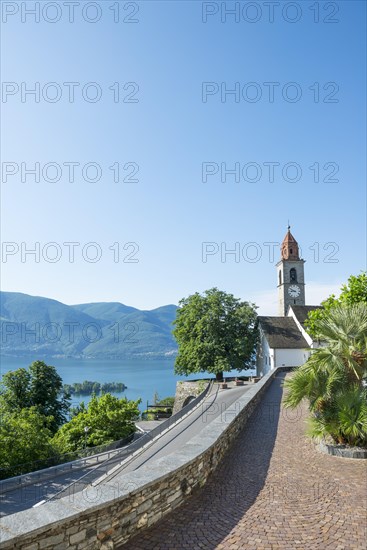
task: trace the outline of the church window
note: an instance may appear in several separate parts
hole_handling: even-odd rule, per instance
[[[282,283],[282,275],[280,270],[279,272],[279,285],[283,284]]]
[[[291,268],[290,271],[290,280],[294,282],[297,282],[297,275],[296,270],[295,268]]]
[[[293,251],[291,247],[290,252],[290,254],[293,254]]]

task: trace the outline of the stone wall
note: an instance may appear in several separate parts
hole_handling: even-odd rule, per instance
[[[191,397],[196,397],[204,390],[208,383],[203,381],[178,381],[176,384],[176,389],[174,405],[173,410],[173,414],[174,414],[182,409],[186,401]]]
[[[54,550],[111,549],[128,541],[137,531],[153,524],[179,505],[194,492],[203,485],[219,463],[259,402],[264,391],[280,369],[272,371],[251,388],[220,416],[215,419],[179,451],[158,460],[147,468],[143,467],[134,472],[116,476],[112,482],[102,484],[94,488],[86,487],[82,492],[0,519],[0,549],[39,550]]]

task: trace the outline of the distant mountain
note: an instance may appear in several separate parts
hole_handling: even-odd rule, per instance
[[[40,352],[44,355],[83,358],[163,357],[176,354],[177,347],[172,334],[172,324],[176,315],[177,306],[169,305],[148,311],[141,310],[116,302],[107,302],[84,304],[69,306],[55,300],[18,293],[0,292],[1,351],[2,355],[23,356]]]
[[[95,303],[81,304],[70,306],[70,307],[83,312],[95,318],[108,320],[109,322],[119,319],[123,315],[135,311],[140,311],[135,308],[116,302],[99,302]]]

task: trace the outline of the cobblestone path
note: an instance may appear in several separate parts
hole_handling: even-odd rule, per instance
[[[174,511],[153,526],[127,542],[122,548],[130,550],[182,550],[186,549],[251,550],[325,550],[367,550],[367,466],[364,460],[343,459],[322,454],[305,435],[307,410],[302,408],[292,412],[281,407],[283,375],[278,375],[267,391],[261,403],[221,464],[205,486]]]

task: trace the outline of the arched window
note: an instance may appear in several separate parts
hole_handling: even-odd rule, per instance
[[[279,272],[279,285],[283,284],[282,283],[282,275],[280,270]]]
[[[297,282],[297,275],[296,270],[295,268],[291,268],[290,271],[290,280],[293,282]]]

